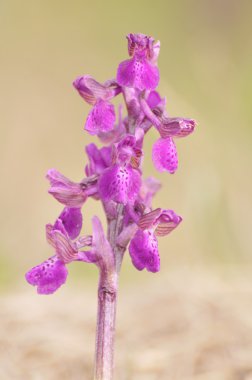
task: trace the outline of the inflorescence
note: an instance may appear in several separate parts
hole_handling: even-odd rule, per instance
[[[116,245],[124,251],[128,247],[133,265],[139,270],[145,269],[156,273],[160,268],[160,262],[157,237],[167,235],[179,225],[182,219],[174,211],[160,208],[152,209],[152,199],[160,187],[160,183],[153,178],[142,179],[143,147],[144,137],[153,126],[157,130],[159,137],[152,147],[152,158],[155,168],[161,172],[174,173],[178,167],[178,158],[174,139],[187,136],[193,132],[195,127],[195,120],[168,116],[166,109],[166,100],[156,91],[159,81],[159,71],[157,63],[161,43],[143,34],[128,34],[128,51],[130,58],[119,64],[116,79],[108,80],[102,84],[88,75],[78,77],[72,84],[85,101],[92,106],[87,118],[84,129],[91,135],[96,135],[105,146],[98,148],[93,142],[85,147],[89,162],[85,168],[86,177],[78,183],[73,182],[54,169],[49,170],[46,176],[50,183],[49,193],[65,207],[54,224],[46,224],[46,234],[47,240],[54,250],[54,255],[44,262],[27,272],[26,279],[32,285],[36,286],[39,294],[49,294],[54,292],[67,280],[67,265],[74,261],[94,263],[101,269],[105,267],[107,271],[115,271],[116,254],[111,245],[111,238],[105,236],[100,220],[95,215],[92,220],[93,232],[92,236],[80,236],[82,225],[82,216],[81,209],[90,196],[102,202],[108,223],[118,218],[119,212],[122,219],[122,226],[117,236],[113,236]],[[122,117],[122,106],[119,106],[117,118],[112,99],[122,93],[128,116]]]

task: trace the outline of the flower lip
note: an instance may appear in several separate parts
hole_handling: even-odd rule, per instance
[[[146,270],[154,273],[160,271],[160,259],[158,249],[158,243],[156,238],[152,231],[144,230],[139,229],[131,241],[129,247],[129,251],[133,265],[139,270],[148,269]]]
[[[170,137],[166,137],[168,138],[160,138],[154,143],[152,151],[152,158],[154,165],[158,171],[162,172],[167,171],[171,173],[171,174],[175,173],[178,167],[178,160],[176,146],[172,138]]]
[[[128,203],[133,203],[136,199],[140,188],[141,182],[141,178],[140,174],[138,170],[132,168],[130,164],[123,166],[119,164],[115,164],[104,171],[99,180],[99,191],[101,198],[104,202],[110,201],[112,200],[118,203],[121,203],[125,205]]]
[[[66,267],[64,263],[55,256],[48,259],[41,264],[37,266],[32,268],[31,270],[27,272],[25,276],[28,283],[34,286],[37,286],[37,292],[40,294],[51,294],[55,292],[59,287],[65,283],[67,278],[68,272]]]
[[[102,99],[99,99],[95,104],[91,111],[89,112],[85,125],[84,129],[90,133],[88,134],[94,135],[98,134],[100,132],[107,132],[111,131],[114,127],[115,121],[116,119],[115,112],[113,104],[109,103],[109,102]]]
[[[132,58],[128,60],[121,62],[118,67],[117,74],[117,81],[119,85],[140,90],[140,91],[147,90],[154,90],[158,86],[159,80],[159,69],[155,66],[144,57],[144,58],[138,54]]]

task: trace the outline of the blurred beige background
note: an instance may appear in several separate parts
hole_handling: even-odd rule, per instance
[[[240,307],[239,319],[251,312],[251,298],[250,275],[252,252],[251,216],[252,212],[251,137],[252,109],[251,105],[252,85],[252,1],[242,0],[126,1],[35,1],[0,0],[0,66],[0,115],[1,125],[0,156],[1,174],[0,289],[4,302],[2,321],[3,329],[8,328],[11,315],[17,315],[14,325],[19,333],[23,322],[23,337],[14,334],[20,345],[16,359],[9,338],[0,342],[9,352],[1,379],[47,379],[82,378],[79,372],[73,373],[67,368],[59,375],[53,374],[50,360],[44,360],[43,369],[39,367],[43,355],[38,352],[35,366],[33,353],[22,356],[24,349],[22,338],[31,345],[27,349],[32,351],[38,336],[36,327],[44,314],[52,321],[50,335],[54,333],[54,318],[69,311],[67,328],[74,348],[74,335],[78,330],[71,332],[72,321],[67,300],[77,293],[84,299],[76,297],[72,302],[81,302],[84,314],[88,298],[93,306],[89,309],[91,325],[86,326],[79,315],[83,338],[87,327],[90,332],[90,341],[85,348],[92,360],[95,316],[96,269],[85,265],[72,264],[67,285],[51,298],[39,297],[24,281],[24,271],[53,254],[44,237],[44,225],[55,220],[61,209],[60,205],[47,194],[48,184],[44,177],[47,170],[54,167],[74,180],[82,179],[85,162],[84,146],[93,140],[82,129],[89,108],[76,93],[71,84],[77,75],[90,74],[101,82],[114,77],[118,63],[127,58],[126,34],[130,32],[142,32],[159,39],[162,47],[159,62],[161,77],[159,89],[162,95],[167,97],[167,108],[170,115],[195,118],[200,125],[193,135],[177,142],[180,166],[175,176],[156,173],[151,162],[151,146],[157,135],[154,130],[148,137],[145,147],[145,175],[155,175],[164,185],[155,200],[155,205],[173,209],[185,219],[181,227],[170,236],[160,241],[161,273],[156,275],[136,271],[126,256],[122,274],[120,306],[134,323],[131,294],[135,297],[135,308],[146,289],[156,289],[149,292],[149,308],[156,304],[160,311],[151,321],[146,334],[154,334],[161,313],[164,320],[170,308],[161,311],[168,291],[175,322],[180,309],[174,290],[184,308],[183,299],[187,300],[189,309],[196,292],[200,291],[200,300],[209,295],[214,304],[227,293],[234,304],[230,304],[231,313],[238,310],[235,300],[247,295],[245,306]],[[149,369],[142,377],[134,368],[129,376],[122,368],[130,367],[118,352],[118,379],[169,379],[168,372],[162,372],[162,363],[167,361],[167,349],[156,360],[159,343],[154,350],[151,343],[146,356],[161,364],[152,373]],[[211,379],[197,376],[194,364],[190,365],[182,358],[176,368],[186,368],[183,373],[173,372],[172,365],[166,365],[173,379]],[[101,208],[93,200],[84,205],[84,230],[90,232],[90,218],[94,212],[101,216]],[[123,349],[128,348],[123,332],[127,325],[126,317],[119,311],[119,341]],[[236,369],[229,374],[230,365],[224,368],[220,358],[220,379],[236,379]],[[219,380],[214,360],[205,374]],[[189,341],[197,344],[193,340],[197,335],[188,323]],[[134,345],[140,348],[146,338],[140,334]],[[139,306],[137,321],[142,325],[141,317],[146,306]],[[213,315],[211,329],[217,329],[218,313]],[[32,311],[29,318],[24,315],[18,318],[19,311],[24,309]],[[30,363],[21,375],[20,362]],[[161,336],[172,329],[164,324]],[[192,289],[192,295],[183,294],[183,289]],[[157,302],[158,294],[164,294],[164,301]],[[84,356],[81,343],[77,355]],[[57,339],[59,347],[63,338],[60,333]],[[91,363],[87,359],[87,371],[91,371]],[[171,345],[169,352],[174,354],[175,346]],[[194,308],[188,318],[194,318]],[[52,355],[57,359],[57,347]],[[199,316],[209,317],[208,311]],[[32,336],[29,326],[34,323]],[[46,347],[46,333],[42,336]],[[252,355],[247,362],[252,363]]]

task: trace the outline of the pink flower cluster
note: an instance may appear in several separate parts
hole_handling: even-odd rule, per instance
[[[119,64],[116,79],[109,80],[102,84],[88,75],[78,77],[72,84],[85,101],[92,106],[87,118],[84,128],[89,134],[97,136],[104,146],[99,148],[93,143],[86,146],[88,162],[85,168],[86,177],[77,183],[70,180],[54,169],[48,170],[47,177],[50,183],[49,193],[63,205],[64,209],[54,224],[46,226],[46,238],[54,250],[54,255],[46,261],[30,270],[26,275],[27,282],[37,287],[38,293],[51,294],[65,282],[68,274],[66,265],[73,261],[81,261],[95,264],[99,267],[105,266],[109,270],[115,266],[115,254],[98,218],[93,216],[93,236],[80,235],[82,227],[82,218],[81,209],[85,202],[91,197],[102,202],[108,221],[115,220],[118,216],[118,205],[122,205],[123,226],[119,234],[115,237],[117,245],[125,250],[128,246],[133,265],[139,270],[145,269],[156,273],[160,268],[160,262],[157,237],[167,235],[178,226],[182,219],[173,211],[160,208],[153,210],[151,205],[153,197],[160,188],[158,181],[153,178],[142,179],[143,147],[144,137],[153,126],[160,136],[153,145],[152,158],[155,168],[161,172],[175,173],[178,167],[178,157],[174,139],[187,136],[195,130],[195,120],[168,116],[166,109],[166,102],[156,90],[159,82],[159,70],[157,66],[160,44],[151,37],[141,34],[128,34],[128,50],[130,58]],[[118,110],[118,117],[111,100],[122,93],[128,115],[122,117],[122,105]]]

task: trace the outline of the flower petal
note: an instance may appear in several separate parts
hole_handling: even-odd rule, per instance
[[[103,147],[100,149],[96,148],[98,147],[93,143],[92,143],[86,146],[86,152],[88,156],[90,164],[86,166],[86,174],[90,176],[90,175],[97,174],[101,174],[105,169],[111,165],[112,161],[112,151],[111,147]]]
[[[89,132],[91,135],[95,135],[99,132],[107,132],[113,129],[115,121],[115,115],[114,106],[110,103],[106,101],[100,100],[99,99],[93,108],[90,112],[87,118],[85,125],[85,130]]]
[[[88,103],[94,105],[98,99],[104,99],[104,100],[110,96],[111,91],[103,85],[98,82],[88,75],[84,76],[77,77],[73,83],[73,85],[83,99]]]
[[[157,220],[161,214],[162,213],[162,209],[160,208],[158,208],[145,214],[141,217],[138,223],[139,228],[140,228],[143,230],[153,228]]]
[[[158,171],[162,172],[164,171],[168,171],[172,174],[173,173],[177,170],[178,165],[178,161],[176,147],[172,139],[172,138],[169,137],[165,139],[161,138],[156,141],[153,146],[152,154],[152,158],[154,165]]]
[[[162,212],[157,222],[158,222],[157,229],[156,227],[155,234],[157,236],[165,236],[169,234],[171,232],[181,223],[182,219],[183,218],[178,215],[172,210],[162,210]]]
[[[147,230],[141,230],[139,229],[131,241],[129,247],[129,251],[132,261],[133,265],[139,270],[143,270],[145,268],[149,271],[154,272],[158,272],[160,269],[160,260],[158,250],[158,243],[156,238],[152,232]]]
[[[105,201],[113,200],[116,202],[125,204],[128,202],[133,202],[136,198],[140,189],[141,181],[141,177],[138,171],[134,169],[129,165],[123,167],[117,164],[105,170],[103,174],[101,175],[99,183],[99,190],[101,198]]]
[[[53,256],[41,264],[33,268],[26,273],[26,279],[28,283],[34,286],[37,286],[37,292],[40,294],[50,294],[55,292],[59,287],[65,283],[68,273],[67,269],[64,263],[55,256]]]
[[[46,238],[48,243],[55,249],[56,249],[56,246],[52,233],[54,229],[53,225],[49,224],[46,224],[45,228],[46,230]]]
[[[48,192],[53,195],[59,202],[69,207],[81,207],[87,198],[87,194],[83,190],[81,185],[77,183],[71,181],[56,170],[54,169],[50,169],[45,177],[50,181],[51,187]]]
[[[59,231],[56,230],[52,232],[52,234],[54,238],[56,246],[56,253],[59,259],[66,264],[71,262],[77,259],[78,257],[78,251],[74,245],[68,237]]]
[[[156,91],[151,91],[148,96],[147,101],[148,104],[151,109],[153,109],[159,105],[159,104],[162,100],[162,99],[158,92]]]
[[[153,177],[147,177],[142,183],[142,184],[139,195],[140,197],[140,201],[144,203],[146,207],[150,208],[152,203],[152,199],[159,190],[161,187],[161,183]]]
[[[152,57],[154,53],[153,49],[154,45],[154,38],[140,33],[131,34],[133,33],[127,35],[128,45],[128,52],[130,56],[137,55],[145,56],[149,58],[151,58]]]
[[[59,217],[56,221],[53,228],[60,231],[64,234],[67,233],[67,234],[72,240],[79,236],[82,226],[82,216],[81,209],[79,208],[73,208],[65,207]]]
[[[170,136],[179,137],[185,137],[192,133],[195,129],[196,123],[195,121],[191,119],[175,118],[166,118],[168,117],[161,119],[161,124],[158,129],[162,138],[165,138]]]
[[[139,59],[135,57],[131,59],[124,61],[119,65],[117,73],[117,82],[122,86],[133,87],[141,91],[147,89],[154,89],[158,86],[159,80],[159,71],[157,67],[148,62],[146,58]]]

